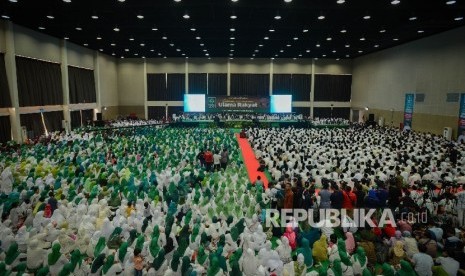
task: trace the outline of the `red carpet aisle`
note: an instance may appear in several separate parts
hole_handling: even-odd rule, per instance
[[[261,172],[257,171],[258,167],[259,167],[259,163],[254,154],[254,152],[247,139],[243,139],[239,138],[239,134],[236,134],[236,138],[239,144],[239,146],[241,150],[245,165],[247,169],[250,181],[253,183],[257,178],[257,176],[261,176],[261,178],[264,183],[265,189],[268,187],[268,180],[264,172]]]

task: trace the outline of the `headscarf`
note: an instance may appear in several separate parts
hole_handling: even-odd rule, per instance
[[[7,265],[11,265],[16,259],[19,255],[20,253],[18,249],[18,245],[16,242],[12,242],[5,254],[5,264]]]
[[[400,260],[400,263],[401,269],[397,272],[399,276],[415,276],[416,274],[416,273],[410,264],[410,263],[404,260]]]
[[[305,238],[303,238],[302,241],[302,247],[298,249],[296,253],[299,256],[301,253],[304,258],[304,262],[307,267],[309,267],[313,266],[312,250],[309,245],[309,241]],[[297,275],[299,275],[298,273]]]
[[[11,272],[7,271],[6,266],[7,265],[3,262],[0,262],[0,275],[4,275],[6,276],[11,274]]]
[[[405,252],[403,248],[404,245],[403,242],[399,241],[396,241],[394,245],[393,251],[395,255],[395,256],[399,257],[403,257],[405,254]]]
[[[395,273],[392,267],[388,263],[384,263],[382,266],[383,276],[394,276],[395,274]]]
[[[346,232],[345,234],[346,238],[345,242],[346,248],[348,253],[351,254],[354,252],[355,248],[355,241],[352,233],[350,232]]]
[[[49,267],[47,266],[40,268],[36,273],[35,275],[38,276],[45,276],[49,275]],[[2,274],[0,273],[0,275],[4,275]]]
[[[123,242],[119,248],[118,253],[118,258],[120,262],[124,262],[124,259],[127,252],[128,247],[128,243],[127,242]]]
[[[341,264],[341,260],[337,259],[333,262],[332,270],[335,276],[342,276],[343,274]]]
[[[180,263],[181,254],[176,250],[173,254],[173,259],[172,257],[170,268],[171,266],[172,271],[177,271]]]
[[[91,273],[96,273],[99,269],[104,263],[105,257],[106,257],[104,253],[103,253],[99,255],[98,255],[92,264],[91,269]]]
[[[354,255],[355,260],[359,261],[361,267],[364,267],[367,261],[367,259],[365,251],[363,247],[359,246],[358,246],[355,254]]]
[[[321,238],[314,243],[312,253],[315,258],[315,261],[318,262],[322,262],[328,260],[328,255],[327,250],[328,246],[327,242],[327,238],[325,234],[323,234],[319,237]]]
[[[114,262],[114,255],[109,255],[111,256],[108,256],[106,261],[104,265],[103,266],[102,270],[102,274],[106,274],[111,267],[113,266]]]
[[[203,246],[201,245],[199,248],[197,258],[197,262],[201,265],[203,265],[205,262],[208,256],[205,252],[205,250]]]
[[[73,265],[72,263],[68,263],[64,265],[62,269],[59,273],[58,276],[68,276],[72,273],[73,269]]]
[[[97,256],[101,254],[104,249],[106,244],[105,237],[100,237],[95,247],[94,252],[94,256]]]
[[[217,275],[220,271],[219,261],[217,256],[216,255],[212,258],[210,266],[207,272],[207,276],[213,276]]]
[[[351,266],[352,265],[348,255],[347,252],[346,245],[345,247],[345,242],[343,239],[339,239],[337,243],[338,251],[340,257],[342,262],[347,266]]]
[[[162,265],[165,259],[165,251],[162,247],[159,252],[157,257],[154,260],[152,265],[155,270],[158,271]]]
[[[191,265],[190,260],[188,256],[184,256],[182,259],[181,274],[182,276],[187,275],[188,272],[191,267]]]
[[[70,264],[71,263],[73,264],[71,272],[72,271],[74,271],[78,263],[80,268],[82,260],[81,258],[81,254],[79,250],[80,249],[75,249],[71,254]]]

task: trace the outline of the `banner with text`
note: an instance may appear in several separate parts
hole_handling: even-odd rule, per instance
[[[465,130],[465,93],[461,93],[460,98],[460,105],[459,116],[458,131],[458,135],[461,135]]]
[[[404,127],[407,126],[411,128],[412,126],[412,119],[413,115],[414,105],[415,94],[411,93],[409,93],[405,95],[405,99],[404,118]]]
[[[207,101],[206,112],[244,112],[269,113],[270,107],[270,98],[238,97],[216,96],[218,97],[207,97]]]

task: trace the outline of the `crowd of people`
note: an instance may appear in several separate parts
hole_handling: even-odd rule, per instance
[[[465,183],[463,168],[465,157],[463,145],[449,143],[437,136],[385,129],[352,127],[344,129],[247,129],[247,136],[257,156],[271,176],[269,185],[265,186],[263,181],[250,182],[234,132],[223,129],[187,129],[147,127],[112,129],[97,132],[57,133],[37,144],[6,148],[0,155],[0,204],[2,216],[0,227],[0,275],[183,275],[260,275],[421,275],[456,275],[465,262],[463,247],[465,240],[464,221],[459,218],[465,208],[465,192],[459,184]],[[272,215],[266,210],[303,209],[316,211],[328,208],[349,210],[341,219],[350,225],[330,227],[326,223],[318,227],[291,218],[281,225],[279,215]],[[350,211],[356,208],[372,208],[378,210],[371,218],[376,225],[356,225]],[[383,226],[379,224],[382,208],[392,209],[396,219]]]
[[[291,113],[275,113],[271,114],[261,113],[236,113],[232,112],[212,113],[194,113],[190,112],[188,113],[182,113],[173,115],[175,121],[203,121],[207,120],[212,121],[216,120],[227,121],[257,120],[264,121],[300,121],[308,119],[301,114]]]

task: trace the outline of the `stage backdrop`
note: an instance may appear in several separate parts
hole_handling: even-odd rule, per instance
[[[409,94],[405,94],[405,99],[404,118],[404,126],[409,126],[411,129],[412,125],[412,121],[414,106],[414,102],[415,94],[411,93],[407,93]]]
[[[239,97],[235,97],[217,96],[215,97],[207,97],[206,112],[248,112],[265,113],[269,113],[270,109],[270,98]]]
[[[461,135],[464,130],[465,132],[465,93],[461,93],[460,101],[459,120],[458,131],[458,135]]]

